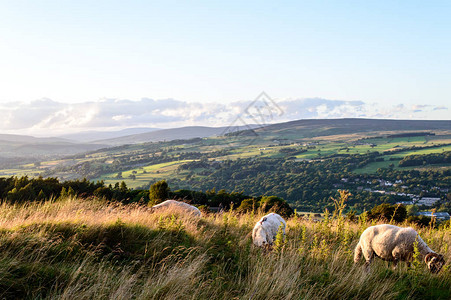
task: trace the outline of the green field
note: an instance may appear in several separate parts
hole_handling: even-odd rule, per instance
[[[247,158],[274,158],[295,157],[298,161],[318,159],[336,154],[363,154],[375,151],[382,153],[386,151],[403,149],[409,147],[429,147],[439,144],[449,144],[439,148],[428,148],[402,151],[397,153],[384,155],[384,161],[371,163],[362,168],[355,170],[357,174],[374,173],[379,168],[388,168],[391,163],[399,169],[397,160],[390,162],[390,158],[402,159],[405,155],[435,153],[451,150],[451,137],[448,133],[441,135],[391,138],[371,137],[375,133],[341,134],[306,138],[304,132],[293,130],[285,130],[277,134],[264,132],[257,136],[228,138],[220,137],[205,138],[193,143],[185,143],[168,142],[126,145],[102,150],[75,157],[45,160],[37,164],[30,163],[22,164],[0,170],[0,176],[27,175],[33,177],[40,175],[57,177],[63,180],[80,178],[86,176],[93,180],[103,180],[108,184],[124,180],[128,186],[135,188],[156,180],[170,178],[184,179],[189,173],[185,171],[178,171],[178,167],[182,164],[194,160],[183,158],[186,153],[198,153],[202,156],[220,150],[227,151],[224,155],[207,158],[220,161]],[[100,175],[92,176],[79,170],[88,168],[82,164],[87,164],[91,167],[105,170]],[[148,157],[158,157],[162,155],[167,155],[164,163],[155,162],[139,163],[140,159]],[[117,178],[118,171],[107,171],[114,164],[122,167],[114,169],[122,171],[122,178]],[[422,166],[421,169],[442,169],[450,166]],[[294,155],[284,152],[287,148],[293,151]],[[132,179],[130,175],[134,175],[136,179]],[[305,152],[295,154],[301,150]]]
[[[101,176],[98,180],[103,180],[107,184],[113,184],[117,182],[122,180],[126,182],[128,187],[135,188],[144,185],[148,184],[151,180],[158,179],[164,179],[174,175],[178,166],[192,160],[184,160],[180,161],[177,161],[145,166],[128,170],[122,173],[123,180],[116,177],[117,173],[112,173]],[[135,171],[136,180],[128,177],[133,174]]]
[[[400,167],[398,164],[401,159],[406,156],[415,154],[415,155],[435,153],[438,153],[446,151],[451,151],[451,145],[438,148],[424,149],[412,150],[406,151],[384,156],[385,161],[370,163],[364,167],[353,171],[358,174],[363,174],[367,173],[368,174],[375,173],[378,168],[388,168],[392,163],[395,169],[405,170],[416,169],[431,170],[436,169],[451,168],[451,165],[432,165],[417,167]],[[390,160],[390,158],[395,158],[398,160]]]

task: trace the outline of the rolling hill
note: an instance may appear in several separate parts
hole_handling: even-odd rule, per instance
[[[403,201],[407,199],[397,199],[397,192],[417,194],[422,190],[429,190],[432,196],[444,197],[447,188],[446,175],[451,169],[451,165],[442,159],[451,149],[451,121],[418,121],[351,119],[331,120],[303,120],[269,125],[264,128],[256,128],[234,133],[225,128],[197,127],[188,127],[162,130],[112,139],[110,143],[118,146],[108,146],[100,144],[77,144],[60,141],[42,143],[17,143],[11,148],[12,142],[0,149],[10,155],[25,155],[13,159],[0,155],[0,176],[31,176],[56,177],[62,180],[68,180],[85,178],[113,185],[123,180],[130,188],[148,188],[150,183],[164,179],[175,189],[211,190],[215,188],[233,191],[242,191],[250,195],[262,194],[279,196],[300,208],[315,211],[323,209],[335,191],[343,185],[341,177],[354,178],[359,182],[368,176],[364,181],[367,187],[360,183],[349,187],[361,199],[372,199],[367,203],[356,202],[356,209],[362,210],[382,201]],[[377,190],[372,181],[382,179],[393,182],[398,178],[408,177],[411,182],[406,182],[407,192],[401,189],[387,190],[388,194],[375,195],[363,189]],[[418,155],[421,163],[411,166],[402,166],[399,162],[409,155]],[[430,160],[432,156],[439,158],[439,163],[434,163]],[[430,176],[437,176],[433,183],[429,181]],[[82,151],[90,146],[93,150]]]
[[[451,139],[451,120],[434,121],[430,120],[395,120],[373,119],[354,119],[315,119],[299,120],[282,123],[272,124],[261,127],[254,125],[234,127],[232,131],[243,130],[235,134],[223,136],[231,131],[231,127],[220,127],[190,126],[178,128],[154,130],[150,128],[134,128],[113,132],[88,132],[68,135],[61,137],[38,138],[33,136],[0,134],[0,157],[4,162],[11,158],[24,158],[38,160],[59,159],[66,156],[94,151],[99,149],[103,152],[100,156],[108,159],[115,155],[126,155],[130,152],[153,153],[158,148],[163,148],[169,145],[173,140],[186,140],[196,138],[208,138],[202,142],[184,151],[198,151],[204,153],[221,149],[233,150],[229,157],[234,159],[238,157],[256,155],[260,153],[259,149],[275,143],[281,146],[295,143],[302,144],[336,142],[336,146],[324,144],[322,150],[323,155],[337,153],[337,150],[362,139],[390,137],[394,134],[405,133],[427,133],[421,141],[416,141],[417,146],[430,142],[445,143]],[[378,147],[361,146],[347,151],[359,153],[366,150],[377,151],[384,150],[397,146],[396,141],[373,141]],[[97,136],[114,135],[123,135],[131,132],[137,133],[118,137],[98,140],[91,142],[77,142],[72,140],[89,140]],[[298,155],[300,159],[308,159],[317,155],[317,151],[310,150],[302,155]],[[156,142],[163,144],[151,146],[153,150],[148,152],[149,144]],[[399,143],[408,145],[414,139],[410,139]],[[278,149],[274,148],[271,155],[278,155]],[[111,148],[124,145],[134,145],[132,147]],[[265,155],[271,153],[266,150]]]
[[[138,134],[152,132],[152,131],[161,130],[158,128],[153,128],[146,127],[142,128],[129,128],[120,130],[112,131],[86,131],[69,134],[62,135],[61,138],[67,139],[78,142],[90,142],[98,140],[107,139],[112,139],[121,137],[126,136]]]
[[[107,144],[108,145],[115,146],[127,144],[134,144],[150,142],[169,141],[173,140],[182,139],[202,138],[216,136],[221,135],[228,130],[229,127],[217,127],[195,126],[189,126],[185,127],[168,129],[163,129],[139,134],[135,134],[111,139],[106,139],[95,141],[95,143]],[[248,126],[235,127],[237,128],[237,130],[248,128],[255,128],[255,125],[250,125]]]
[[[83,152],[95,150],[106,146],[101,144],[81,143],[73,142],[67,139],[55,137],[42,138],[23,135],[0,134],[0,157],[28,157],[26,158],[54,155],[70,155]]]
[[[4,142],[25,143],[41,143],[62,142],[69,142],[69,140],[64,138],[54,137],[36,137],[27,135],[5,134],[0,134],[0,142]]]
[[[366,133],[372,135],[378,135],[387,134],[391,132],[408,131],[427,131],[436,130],[451,131],[451,120],[406,120],[376,119],[345,118],[343,119],[311,119],[299,120],[269,125],[255,130],[256,134],[267,135],[277,135],[300,138],[311,138],[315,137],[361,133]]]

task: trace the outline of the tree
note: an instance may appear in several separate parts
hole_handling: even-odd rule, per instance
[[[169,192],[170,190],[166,181],[165,180],[161,180],[151,185],[149,192],[149,205],[153,206],[166,200],[169,196]]]
[[[263,208],[265,212],[272,211],[281,215],[285,217],[290,217],[294,212],[293,210],[285,200],[279,197],[273,196],[263,196],[261,200],[260,201],[260,207],[262,207]]]
[[[9,191],[7,195],[7,199],[13,202],[20,201],[33,200],[37,197],[32,187],[32,183],[29,183],[23,187],[19,188],[14,188],[10,191]]]
[[[406,208],[408,215],[410,216],[417,215],[415,214],[419,212],[419,209],[417,205],[407,205]]]
[[[385,221],[392,221],[392,220],[399,223],[404,221],[406,219],[407,215],[407,211],[404,205],[391,205],[387,203],[384,203],[374,207],[368,215],[369,219],[374,219],[378,220],[381,219]]]
[[[128,190],[127,186],[125,182],[126,181],[122,181],[120,185],[119,190],[123,193],[127,192]]]
[[[243,200],[238,208],[238,211],[243,212],[248,212],[255,211],[259,206],[259,202],[254,198],[248,198],[250,199],[245,199]]]

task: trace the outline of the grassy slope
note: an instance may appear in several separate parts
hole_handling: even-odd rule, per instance
[[[259,215],[239,215],[231,213],[205,215],[200,219],[151,213],[144,207],[109,204],[99,201],[68,198],[63,201],[17,206],[2,204],[0,208],[0,297],[5,298],[89,299],[163,299],[326,299],[381,299],[424,298],[447,299],[451,297],[451,270],[447,266],[438,276],[425,272],[424,263],[419,270],[409,269],[403,264],[396,270],[389,269],[386,263],[376,260],[370,274],[364,274],[360,264],[355,266],[352,260],[352,251],[362,230],[369,225],[346,223],[341,230],[333,224],[318,223],[297,219],[288,220],[287,241],[282,251],[266,253],[251,245],[251,230]],[[444,254],[448,262],[451,257],[451,230],[423,230],[419,233],[432,249]]]
[[[150,180],[155,179],[166,179],[172,176],[175,172],[178,166],[184,163],[188,162],[193,160],[182,160],[170,162],[157,164],[132,169],[122,172],[123,179],[117,179],[116,177],[117,173],[112,173],[101,176],[98,180],[103,180],[107,184],[113,184],[121,180],[126,181],[128,187],[134,188],[148,184]],[[132,180],[127,177],[131,176],[133,171],[136,171],[136,179]]]
[[[442,168],[450,168],[451,166],[447,165],[429,165],[425,167],[413,166],[415,167],[400,167],[398,164],[401,159],[406,156],[411,155],[418,155],[434,153],[440,153],[446,151],[451,151],[451,145],[437,148],[425,149],[411,150],[407,151],[384,156],[385,161],[370,163],[362,168],[355,170],[355,173],[361,174],[370,173],[375,173],[378,168],[388,168],[390,164],[394,163],[394,168],[401,170],[420,169],[434,169],[436,170]],[[395,158],[400,160],[390,161],[390,158]]]
[[[341,129],[333,130],[334,135],[320,135],[324,134],[331,134],[329,127],[320,127],[324,125],[320,121],[317,128],[313,127],[303,130],[302,127],[293,129],[287,128],[278,129],[276,125],[272,130],[259,132],[258,137],[224,138],[214,138],[203,139],[200,143],[188,144],[182,144],[170,147],[177,149],[172,154],[191,151],[206,152],[222,149],[229,149],[231,154],[215,158],[218,160],[233,159],[249,157],[283,157],[284,155],[278,152],[281,148],[294,146],[277,146],[276,139],[284,143],[299,142],[300,144],[314,141],[319,143],[315,149],[310,149],[306,152],[296,155],[299,160],[311,159],[333,154],[352,154],[376,151],[382,152],[388,150],[414,146],[421,147],[430,146],[436,144],[451,143],[450,131],[442,130],[438,132],[436,136],[431,136],[396,138],[385,138],[381,137],[367,138],[373,136],[380,136],[388,132],[367,132],[343,133]],[[12,168],[0,170],[0,176],[23,175],[35,176],[47,168],[52,168],[58,165],[70,166],[75,164],[99,159],[105,161],[99,164],[108,165],[116,158],[125,158],[131,155],[146,155],[156,150],[147,144],[137,144],[123,147],[105,149],[99,152],[88,154],[85,158],[69,159],[61,159],[42,162],[40,166],[36,167],[32,164],[19,165]],[[183,179],[188,173],[176,172],[178,166],[181,162],[175,157],[175,161],[165,164],[157,164],[145,166],[150,172],[141,175],[143,169],[133,166],[123,172],[124,181],[131,187],[137,187],[148,184],[150,180],[158,180],[162,178],[174,178]],[[358,173],[373,173],[380,167],[388,167],[390,157],[397,157],[401,158],[406,155],[415,153],[420,154],[433,153],[441,150],[436,147],[422,150],[408,151],[386,156],[386,161],[374,163],[356,171]],[[104,179],[108,183],[114,183],[118,181],[115,177],[117,173],[107,174],[91,179],[96,180]],[[74,179],[80,176],[74,172],[68,173],[55,173],[51,176],[56,176],[62,179]],[[363,138],[362,142],[376,144],[376,146],[364,145],[354,145],[354,142]],[[134,170],[138,172],[136,181],[127,177]],[[312,138],[304,137],[306,131],[316,136]],[[426,166],[429,168],[436,169],[450,166]],[[163,143],[161,148],[168,147]],[[447,151],[451,146],[446,146]],[[328,120],[327,124],[333,124]]]
[[[377,146],[373,148],[367,145],[358,145],[352,146],[349,142],[331,141],[321,141],[317,147],[295,156],[299,159],[314,159],[319,157],[318,152],[323,156],[339,153],[340,154],[363,154],[369,151],[382,151],[393,149],[397,146],[404,147],[418,146],[420,147],[429,146],[435,143],[450,143],[451,139],[437,140],[433,138],[417,137],[412,138],[398,138],[390,139],[380,138],[368,140],[368,143],[377,143]],[[158,179],[176,178],[183,179],[187,174],[187,172],[176,173],[177,166],[184,161],[176,161],[171,163],[150,165],[143,168],[152,170],[147,174],[139,175],[142,171],[135,169],[138,173],[136,180],[132,180],[127,177],[133,169],[123,172],[124,181],[131,187],[141,186],[148,183],[150,179]],[[232,150],[230,155],[215,158],[218,160],[233,159],[251,157],[284,157],[279,152],[280,149],[294,146],[276,146],[268,147],[272,139],[264,138],[260,137],[253,142],[256,144],[246,145],[238,145]],[[385,162],[370,164],[368,169],[357,170],[357,173],[374,172],[380,167],[387,167],[391,162],[388,161],[389,157],[403,157],[410,154],[422,154],[439,152],[443,149],[450,150],[451,146],[447,146],[440,148],[434,148],[428,149],[407,151],[391,155],[387,155]],[[207,151],[209,140],[206,140],[204,146],[188,146],[183,150],[188,151]],[[96,179],[104,179],[108,183],[113,183],[118,181],[113,177],[117,174],[109,174]],[[231,147],[235,145],[227,145],[226,141],[222,140],[223,145]],[[343,150],[349,146],[349,151]],[[216,150],[221,147],[210,149],[211,150]],[[429,167],[436,168],[434,165]]]

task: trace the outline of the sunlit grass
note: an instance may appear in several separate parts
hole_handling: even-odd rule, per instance
[[[371,224],[345,222],[340,224],[330,218],[315,222],[297,217],[288,220],[286,240],[279,252],[266,252],[253,246],[251,240],[252,227],[262,214],[238,214],[234,212],[219,214],[205,214],[200,219],[177,215],[173,215],[171,211],[154,215],[144,206],[109,203],[96,199],[67,198],[61,201],[20,205],[0,204],[0,294],[1,298],[94,299],[400,299],[450,298],[451,270],[447,265],[439,275],[430,275],[423,267],[418,274],[403,264],[394,271],[384,262],[376,260],[370,274],[363,273],[362,264],[354,265],[352,253],[361,231]],[[451,230],[418,229],[424,240],[435,250],[442,253],[449,262],[451,258]]]

